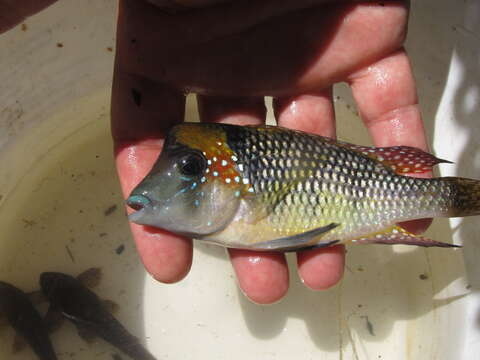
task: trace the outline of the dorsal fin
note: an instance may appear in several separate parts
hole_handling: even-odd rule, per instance
[[[398,174],[417,173],[425,173],[431,171],[432,167],[440,163],[452,163],[449,161],[437,158],[431,154],[414,147],[404,146],[382,147],[372,147],[349,144],[349,143],[340,142],[339,145],[361,153],[381,163],[393,171]]]

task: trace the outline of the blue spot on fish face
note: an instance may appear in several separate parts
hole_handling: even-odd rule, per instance
[[[197,183],[195,182],[193,182],[190,187],[191,190],[193,190],[197,187]]]
[[[194,202],[194,206],[197,207],[199,207],[200,203],[200,202],[197,198]]]
[[[174,195],[177,196],[186,192],[189,190],[189,187],[185,187],[181,189]]]

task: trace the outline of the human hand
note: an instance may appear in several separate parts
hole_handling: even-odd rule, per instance
[[[257,124],[265,121],[264,95],[274,96],[274,107],[277,123],[282,126],[335,137],[335,125],[331,86],[337,82],[345,81],[350,84],[361,116],[377,146],[407,145],[427,149],[411,68],[403,46],[406,33],[408,11],[406,1],[390,1],[355,4],[341,1],[315,0],[288,1],[268,0],[226,2],[190,11],[185,10],[185,4],[194,3],[202,5],[205,0],[183,0],[184,7],[163,9],[141,0],[121,0],[120,4],[117,39],[117,49],[112,100],[112,131],[115,143],[117,167],[125,196],[145,175],[160,152],[164,135],[172,125],[183,121],[186,91],[197,92],[201,121],[215,121],[242,124]],[[256,303],[272,303],[281,298],[288,289],[288,270],[284,255],[231,249],[229,253],[242,291]],[[189,271],[192,258],[192,241],[160,230],[131,224],[137,248],[148,271],[159,281],[170,283],[181,280]],[[337,283],[342,276],[344,264],[344,246],[302,252],[297,254],[299,275],[307,286],[313,289],[325,289]],[[425,230],[428,221],[409,223],[409,231]],[[176,3],[171,0],[150,0],[156,3]]]

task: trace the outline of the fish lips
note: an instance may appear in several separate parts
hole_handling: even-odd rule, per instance
[[[130,214],[128,216],[129,221],[142,225],[159,226],[164,221],[160,221],[160,216],[154,216],[155,210],[153,206],[146,206],[138,210],[137,210]]]
[[[178,226],[178,222],[170,218],[169,213],[170,207],[163,205],[164,206],[149,204],[139,209],[128,215],[128,220],[136,224],[150,226],[176,232]]]

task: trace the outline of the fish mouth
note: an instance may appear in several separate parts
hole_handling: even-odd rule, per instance
[[[142,221],[142,217],[143,219],[146,215],[146,209],[144,208],[141,209],[136,211],[128,215],[129,222],[130,221],[139,224],[144,224]]]
[[[130,195],[126,201],[126,204],[131,208],[136,210],[128,216],[129,221],[133,222],[138,224],[147,225],[148,220],[153,211],[153,205],[149,198],[143,195]]]
[[[169,211],[169,207],[164,205],[163,206],[152,202],[150,199],[143,195],[133,195],[128,198],[126,202],[128,206],[137,211],[135,211],[128,215],[129,221],[141,225],[152,226],[158,228],[168,229],[172,227],[173,222],[168,215]]]
[[[126,201],[126,202],[128,206],[135,210],[141,210],[145,208],[146,207],[151,206],[151,202],[149,198],[143,195],[130,195]]]

